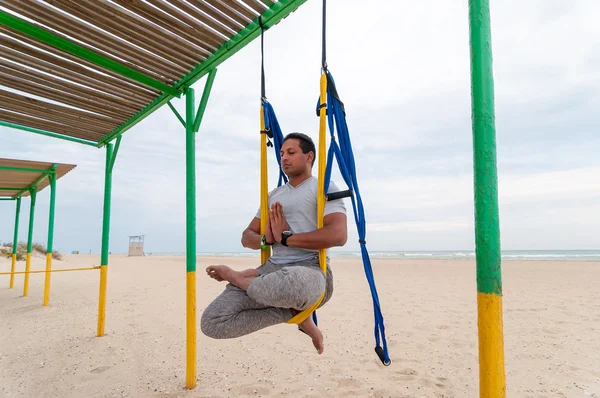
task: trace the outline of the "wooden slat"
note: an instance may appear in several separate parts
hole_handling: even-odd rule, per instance
[[[0,74],[0,83],[6,87],[10,87],[26,93],[33,94],[41,97],[47,99],[72,106],[77,108],[84,109],[102,115],[110,116],[120,121],[126,121],[131,115],[123,111],[112,108],[108,109],[95,102],[67,92],[60,91],[43,86],[13,77],[7,76]]]
[[[35,5],[26,2],[14,4],[14,0],[4,0],[12,3],[5,6],[15,10],[23,15],[36,21],[39,27],[67,40],[72,41],[81,46],[122,64],[158,80],[165,82],[169,81],[168,69],[162,67],[161,60],[135,47],[129,43],[120,41],[102,31],[96,27],[84,24],[68,15],[60,12],[49,5],[42,2],[35,2]],[[39,23],[46,25],[40,26]]]
[[[116,34],[108,29],[96,20],[98,16],[93,12],[90,16],[85,12],[81,12],[77,4],[87,4],[90,2],[74,2],[70,1],[66,2],[59,0],[43,0],[42,4],[49,9],[53,7],[62,11],[60,19],[68,19],[70,24],[75,24],[80,29],[75,33],[70,33],[73,38],[93,47],[101,48],[97,43],[99,38],[102,38],[107,44],[106,48],[102,48],[107,54],[117,54],[119,58],[123,58],[119,63],[129,62],[143,73],[147,75],[155,74],[154,78],[164,82],[171,83],[186,69],[177,63],[169,61],[138,43],[121,38],[121,33]],[[116,50],[125,47],[128,49],[124,52],[119,52]],[[77,12],[70,8],[71,4],[76,7]],[[60,25],[52,27],[60,31]],[[138,59],[133,59],[131,55],[135,55]],[[80,22],[77,18],[81,19],[86,22]],[[44,3],[51,3],[52,7],[46,4]]]
[[[205,49],[211,53],[218,48],[216,45],[208,42],[215,42],[221,39],[206,28],[202,31],[198,31],[193,27],[184,23],[179,19],[175,18],[169,14],[163,13],[148,5],[138,0],[114,0],[112,1],[127,9],[165,29],[178,34],[185,39],[193,43],[197,46]],[[210,32],[208,39],[204,37],[207,31]]]
[[[53,0],[53,5],[60,9],[89,23],[92,23],[106,31],[126,41],[134,44],[158,57],[160,57],[169,62],[169,65],[177,65],[186,71],[191,69],[201,59],[198,54],[193,52],[188,46],[184,47],[174,42],[169,43],[164,37],[151,29],[147,29],[138,21],[132,21],[123,20],[122,16],[116,13],[105,5],[99,3],[100,0],[92,2],[73,2],[69,0]]]
[[[112,129],[99,127],[97,124],[86,123],[85,121],[47,110],[42,110],[20,103],[14,102],[9,105],[4,104],[0,105],[0,109],[17,113],[24,114],[44,120],[54,122],[66,126],[80,129],[99,134],[106,134],[107,131],[112,131]]]
[[[19,191],[24,189],[30,186],[37,179],[42,175],[42,172],[37,173],[35,172],[22,172],[9,170],[0,170],[0,186],[2,187],[13,188]],[[48,170],[51,166],[46,167],[34,168],[40,170]],[[16,166],[7,166],[10,167],[18,167]],[[0,164],[1,167],[5,165]]]
[[[194,3],[195,7],[228,27],[235,33],[239,32],[244,26],[244,25],[236,21],[230,17],[214,7],[210,5],[204,1]],[[184,0],[170,0],[170,1],[178,3]],[[227,40],[233,36],[233,34],[227,34]]]
[[[239,23],[243,26],[246,26],[252,19],[245,17],[233,9],[228,5],[219,0],[203,0],[207,3],[211,5],[218,10],[232,19]]]
[[[106,108],[105,112],[110,111],[116,114],[129,115],[136,113],[140,108],[136,107],[120,105],[111,100],[102,99],[96,95],[87,95],[84,91],[65,84],[62,84],[51,81],[51,78],[43,79],[28,75],[13,69],[5,68],[2,71],[2,75],[9,80],[17,80],[26,83],[30,83],[34,86],[49,90],[47,94],[57,93],[60,97],[60,93],[64,93],[90,103],[98,107]],[[62,100],[55,98],[50,99],[60,102]]]
[[[0,197],[12,197],[17,194],[21,190],[16,190],[12,191],[0,191]],[[25,197],[29,195],[28,193],[24,194],[23,193],[22,197]]]
[[[6,7],[36,21],[38,27],[67,40],[72,41],[81,46],[122,64],[158,80],[165,82],[169,80],[164,68],[159,60],[128,43],[116,39],[108,35],[94,26],[87,25],[57,10],[44,2],[36,2],[32,4],[28,2],[15,2],[15,0],[7,0]]]
[[[93,114],[84,112],[80,110],[69,108],[51,103],[46,102],[11,92],[0,89],[0,102],[3,103],[5,108],[12,109],[14,104],[16,104],[29,107],[33,109],[45,112],[50,116],[55,115],[59,115],[71,118],[74,120],[84,121],[89,124],[100,127],[104,132],[113,130],[118,124],[110,121],[110,119]]]
[[[259,1],[263,3],[269,8],[273,5],[274,5],[274,2],[270,0],[256,0],[254,1]]]
[[[27,35],[4,26],[0,25],[0,32],[10,36],[11,40],[17,39],[21,42],[34,46],[39,49],[55,54],[57,59],[63,58],[75,62],[75,64],[68,62],[61,63],[64,65],[73,65],[75,69],[81,74],[90,77],[96,81],[104,83],[109,87],[109,92],[116,91],[121,92],[127,97],[135,97],[147,102],[160,95],[160,91],[133,80],[110,70],[101,67],[89,61],[83,59],[57,48],[36,40]],[[0,42],[4,40],[0,35]],[[81,69],[80,65],[87,66]],[[89,69],[95,71],[93,74]]]
[[[145,103],[137,103],[88,88],[84,86],[74,84],[69,81],[61,80],[56,78],[39,72],[31,68],[24,67],[7,62],[3,59],[0,58],[0,70],[10,74],[7,70],[13,70],[16,75],[26,79],[29,78],[33,81],[41,84],[48,83],[49,87],[59,88],[63,87],[67,87],[74,91],[84,94],[90,97],[97,97],[126,107],[134,113],[145,106]]]
[[[195,65],[201,60],[205,59],[213,52],[207,50],[202,46],[197,46],[194,41],[186,40],[180,36],[179,32],[173,32],[160,26],[154,26],[145,19],[130,10],[124,9],[107,0],[97,0],[107,9],[109,9],[117,15],[122,22],[130,24],[133,28],[137,28],[139,33],[144,36],[151,35],[159,40],[169,49],[175,47],[188,54],[192,59],[192,64]]]
[[[193,6],[182,0],[169,0],[169,2],[186,13],[197,19],[222,35],[218,38],[220,43],[227,40],[240,30],[240,26],[233,21],[227,18],[209,6],[202,2],[194,2]]]
[[[102,134],[97,134],[93,133],[88,130],[84,130],[73,127],[66,126],[50,121],[45,121],[22,114],[17,114],[0,109],[0,119],[7,122],[20,125],[65,135],[82,139],[86,139],[95,142],[99,141],[104,135]]]
[[[258,17],[259,14],[248,8],[236,0],[216,0],[220,3],[229,7],[233,11],[231,12],[236,12],[240,15],[248,19],[249,21],[248,23],[254,19]]]
[[[112,131],[118,124],[91,114],[78,110],[57,105],[21,95],[16,93],[0,90],[0,98],[3,102],[2,108],[10,110],[14,109],[21,111],[21,107],[29,107],[33,110],[45,113],[52,121],[54,116],[61,117],[74,121],[81,121],[94,126],[96,130],[103,132]]]
[[[242,2],[251,8],[259,15],[263,13],[264,11],[268,9],[268,7],[264,4],[258,0],[253,0],[249,1],[247,0]]]
[[[92,80],[93,84],[89,84],[90,79],[88,79],[59,65],[55,65],[42,59],[48,55],[44,54],[38,54],[34,52],[30,52],[32,55],[20,52],[15,49],[1,45],[0,43],[0,52],[2,52],[4,58],[19,64],[27,66],[37,70],[61,77],[68,80],[80,83],[84,85],[91,86],[94,84],[102,84],[101,82]],[[52,58],[49,55],[48,58]]]
[[[167,3],[157,0],[147,0],[147,2],[158,8],[163,11],[173,16],[182,20],[182,21],[198,30],[206,29],[204,25],[190,17],[189,15],[175,7]],[[210,43],[217,47],[227,39],[220,38],[217,34],[207,30],[207,35],[212,38]]]
[[[122,64],[162,82],[168,84],[178,78],[171,69],[162,66],[161,61],[128,43],[119,40],[103,32],[94,26],[85,25],[77,20],[57,11],[44,2],[35,2],[35,5],[28,2],[22,2],[14,0],[4,0],[3,6],[45,25],[38,27],[72,42],[70,36],[78,40],[81,46]],[[177,71],[177,73],[185,73],[185,71]],[[47,28],[56,30],[52,32]]]

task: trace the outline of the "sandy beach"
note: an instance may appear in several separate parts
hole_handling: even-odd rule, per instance
[[[478,397],[478,378],[475,261],[465,260],[418,260],[376,259],[372,261],[384,317],[392,365],[384,368],[374,353],[373,314],[371,297],[360,260],[333,258],[335,292],[331,301],[318,312],[320,326],[325,336],[325,352],[318,356],[308,338],[290,325],[279,325],[236,340],[212,340],[198,332],[198,387],[192,391],[185,391],[185,259],[181,257],[154,256],[142,257],[110,256],[108,279],[107,336],[97,339],[98,271],[53,273],[50,306],[42,307],[44,274],[31,274],[29,297],[22,297],[23,275],[16,275],[15,288],[9,289],[9,275],[0,279],[0,397],[260,397],[275,396],[308,397]],[[505,353],[507,397],[600,397],[600,262],[504,261],[503,265]],[[225,286],[208,278],[203,271],[207,264],[230,264],[236,269],[258,266],[258,258],[198,257],[198,321],[203,310]],[[99,255],[66,255],[63,261],[54,261],[54,268],[84,267],[99,264]],[[0,271],[10,271],[10,260],[0,259]],[[35,257],[31,269],[42,269],[45,261]],[[24,270],[24,262],[18,262],[18,270]]]

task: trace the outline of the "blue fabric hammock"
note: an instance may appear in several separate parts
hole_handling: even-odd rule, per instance
[[[280,152],[283,141],[284,138],[278,121],[274,110],[271,104],[264,98],[262,101],[264,119],[265,131],[268,137],[273,139],[274,143],[274,149],[279,169],[278,187],[288,182],[288,180],[281,167],[281,159]],[[270,141],[266,146],[270,146]]]
[[[362,201],[360,194],[356,175],[355,164],[343,105],[339,99],[333,78],[327,71],[327,100],[328,104],[327,111],[329,129],[331,136],[331,142],[328,153],[325,175],[325,193],[329,187],[334,155],[345,183],[352,192],[351,199],[358,232],[364,268],[373,299],[375,322],[375,337],[376,345],[375,350],[383,364],[387,366],[391,363],[388,352],[384,323],[369,256],[366,246],[366,223]],[[268,137],[273,139],[273,144],[269,141],[267,146],[273,146],[278,164],[279,169],[278,186],[285,184],[288,180],[281,167],[281,159],[280,152],[284,137],[273,107],[264,97],[262,101],[264,114],[265,132]],[[316,310],[313,314],[314,323],[318,324]],[[321,104],[317,103],[317,115]],[[335,140],[335,131],[339,137]]]
[[[385,333],[385,327],[368,252],[366,246],[366,222],[362,200],[360,194],[356,173],[355,164],[344,107],[339,98],[333,77],[330,72],[326,70],[327,80],[327,113],[328,123],[331,139],[328,155],[325,176],[325,192],[328,192],[334,155],[336,159],[342,176],[349,189],[353,192],[351,198],[359,239],[364,269],[369,285],[373,301],[375,324],[374,330],[376,344],[375,351],[385,366],[390,365],[390,361]],[[320,98],[317,103],[317,113],[319,112],[320,104]],[[337,140],[334,134],[337,130]]]

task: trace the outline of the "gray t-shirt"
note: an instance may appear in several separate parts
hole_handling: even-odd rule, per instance
[[[311,232],[317,229],[317,200],[318,182],[316,178],[312,176],[294,188],[288,183],[277,188],[269,193],[268,204],[270,209],[274,202],[280,202],[291,232],[295,234],[302,233]],[[319,251],[295,247],[287,247],[275,242],[273,246],[273,254],[271,257],[271,261],[276,264],[286,264],[309,259],[314,257]],[[346,209],[343,199],[339,199],[325,202],[324,216],[338,212],[346,214]],[[331,181],[329,186],[328,193],[339,191],[335,183]],[[255,217],[260,218],[260,207]]]

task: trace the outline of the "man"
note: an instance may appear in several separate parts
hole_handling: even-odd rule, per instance
[[[273,245],[273,256],[257,269],[235,271],[224,265],[212,265],[206,268],[207,275],[216,280],[229,282],[224,291],[203,312],[201,323],[202,332],[211,338],[236,338],[269,326],[289,321],[296,314],[316,303],[325,290],[325,296],[320,307],[329,300],[333,292],[333,279],[331,268],[327,266],[327,275],[320,269],[318,253],[319,249],[345,245],[347,238],[347,225],[344,202],[340,199],[326,202],[322,229],[317,229],[317,179],[311,176],[316,154],[314,142],[307,135],[300,133],[291,133],[284,138],[280,154],[283,171],[290,181],[269,193],[269,213],[265,236],[260,236],[260,209],[242,235],[242,246],[260,251],[262,245]],[[298,327],[310,337],[317,351],[320,355],[324,350],[323,336],[310,316]],[[337,191],[335,184],[331,181],[329,191]]]

